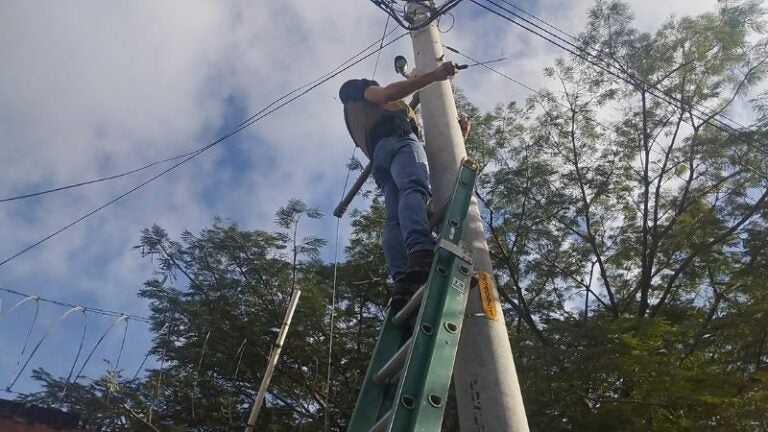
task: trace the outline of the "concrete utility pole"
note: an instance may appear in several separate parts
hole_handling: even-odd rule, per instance
[[[505,322],[500,307],[495,283],[492,276],[483,289],[474,289],[470,291],[453,377],[459,411],[460,427],[463,432],[529,432],[528,425]],[[437,210],[448,201],[460,162],[467,155],[457,118],[457,111],[450,81],[436,82],[420,91],[426,150],[430,171],[430,179]],[[439,65],[444,55],[437,27],[435,21],[423,29],[411,33],[416,67],[415,73],[431,70]],[[476,198],[472,199],[465,224],[463,239],[475,248],[474,262],[475,271],[492,274],[491,262]],[[410,2],[407,11],[417,24],[430,13],[425,4]]]

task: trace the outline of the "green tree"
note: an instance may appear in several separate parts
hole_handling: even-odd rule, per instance
[[[485,209],[491,251],[510,319],[517,323],[513,336],[531,424],[534,430],[764,430],[767,416],[755,408],[765,401],[765,308],[760,267],[768,195],[764,95],[752,100],[753,111],[763,117],[751,127],[734,130],[716,123],[751,88],[764,81],[768,56],[766,40],[754,40],[763,30],[764,12],[757,1],[721,2],[716,12],[665,21],[653,35],[634,30],[629,5],[618,1],[596,1],[579,44],[596,55],[557,60],[544,74],[554,80],[557,90],[544,90],[519,107],[513,103],[483,115],[464,102],[464,111],[476,120],[467,144],[485,168],[477,189]],[[595,57],[604,63],[602,68],[594,66]]]

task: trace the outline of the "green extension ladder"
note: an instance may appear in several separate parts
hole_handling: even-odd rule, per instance
[[[466,159],[460,166],[452,197],[445,211],[434,261],[427,282],[397,314],[389,309],[350,422],[347,432],[436,432],[440,430],[444,413],[473,271],[472,249],[461,240],[463,227],[473,190],[478,168],[476,162]],[[413,316],[418,307],[418,314],[414,322]]]

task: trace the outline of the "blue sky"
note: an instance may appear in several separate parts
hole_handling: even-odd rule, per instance
[[[287,91],[323,75],[381,36],[386,16],[368,1],[309,2],[297,0],[273,2],[134,1],[98,2],[77,0],[68,2],[10,1],[0,3],[0,132],[0,198],[117,173],[203,146]],[[199,233],[216,215],[239,222],[243,229],[274,229],[273,213],[290,198],[299,198],[330,215],[340,195],[352,146],[335,96],[342,81],[354,77],[371,76],[374,56],[241,133],[107,209],[0,268],[0,287],[76,304],[82,304],[147,316],[150,311],[135,295],[153,271],[153,264],[133,249],[141,229],[157,222],[175,236],[185,229]],[[442,37],[444,42],[478,59],[511,58],[495,67],[535,88],[549,85],[540,72],[561,52],[466,1],[454,10],[456,25]],[[0,204],[0,261],[164,169],[165,165],[126,178],[36,198]],[[43,366],[56,375],[67,375],[81,338],[82,316],[73,313],[45,342],[13,389],[22,392],[37,388],[29,378],[30,369]],[[527,96],[527,91],[479,67],[462,72],[455,80],[473,102],[485,109]],[[0,388],[8,384],[35,312],[32,301],[0,320]],[[715,0],[649,0],[632,2],[639,28],[652,31],[669,14],[693,14],[714,8]],[[581,29],[590,0],[533,2],[527,0],[514,3],[575,34]],[[130,321],[121,366],[132,376],[150,346],[146,324]],[[99,376],[120,351],[123,323],[114,328],[85,370],[90,377]],[[412,55],[409,39],[405,38],[383,51],[375,78],[383,83],[397,79],[391,66],[395,54]],[[42,303],[28,350],[66,308]],[[325,258],[332,259],[335,219],[330,216],[304,225],[305,232],[330,239]],[[84,356],[115,318],[89,314]],[[2,293],[3,311],[21,298]],[[349,222],[342,221],[342,246],[349,234]]]

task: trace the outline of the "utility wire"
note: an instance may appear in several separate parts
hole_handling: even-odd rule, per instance
[[[540,18],[513,4],[508,0],[496,0],[504,3],[550,28],[564,35],[572,40],[575,44],[549,31],[517,14],[497,5],[497,6],[552,36],[578,50],[585,52],[599,60],[609,65],[618,69],[644,84],[663,92],[663,90],[658,89],[656,85],[650,85],[637,77],[632,75],[622,67],[620,63],[611,53],[607,53],[599,48],[596,48],[583,43],[575,36]],[[718,115],[743,129],[747,129],[747,127],[737,121],[722,113]],[[608,57],[613,62],[609,62],[603,58],[588,51],[590,49],[595,51],[600,55]],[[703,105],[698,106],[703,106],[710,111],[714,110]],[[665,96],[674,97],[665,92]]]
[[[206,149],[207,145],[188,152],[149,163],[143,166],[120,173],[49,189],[0,199],[0,203],[29,198],[61,191],[116,179],[140,172],[157,165],[188,157],[196,154]],[[235,127],[236,129],[244,125],[274,105],[299,91],[316,83],[333,74],[353,60],[372,48],[379,43],[379,54],[383,48],[384,39],[393,33],[397,28],[394,28],[387,33],[385,28],[385,32],[380,41],[378,40],[372,43],[354,55],[330,72],[291,91],[274,101]]]
[[[113,317],[120,317],[124,316],[133,320],[148,323],[150,323],[150,319],[146,317],[120,312],[95,307],[78,305],[75,304],[48,299],[35,295],[31,295],[10,289],[0,288],[1,291],[35,300],[38,300],[42,302],[64,307],[73,308],[77,307],[82,308],[84,312],[88,312]]]
[[[577,40],[577,37],[553,25],[531,13],[515,5],[507,0],[498,0],[508,5],[512,8],[528,16],[550,28],[574,40]]]
[[[127,318],[124,322],[125,324],[120,347],[114,367],[114,369],[118,370],[119,369],[119,365],[124,348],[128,329],[129,321]]]
[[[461,52],[457,49],[443,44],[444,48],[471,61],[508,80],[534,93],[543,99],[550,101],[568,110],[572,110],[573,108],[558,100],[537,90],[526,84],[498,70],[491,67],[468,55]],[[586,113],[581,111],[576,112],[584,118],[584,119],[601,127],[608,133],[612,132],[614,129],[608,126]],[[664,152],[653,147],[652,151],[660,156],[664,156]],[[657,143],[656,138],[652,138],[653,143]]]
[[[116,179],[134,174],[152,167],[161,164],[182,158],[190,155],[196,152],[197,150],[194,151],[153,162],[138,168],[117,174],[76,183],[31,193],[0,199],[0,203],[14,201],[39,196],[51,193],[84,186]]]
[[[11,390],[38,350],[42,344],[53,330],[56,328],[61,321],[73,312],[78,311],[82,311],[84,308],[77,306],[70,309],[59,317],[56,321],[49,326],[41,338],[37,343],[24,364],[16,375],[12,379],[12,380],[6,389]]]
[[[546,30],[542,29],[549,34],[573,47],[580,52],[575,52],[559,43],[499,12],[479,3],[475,0],[469,0],[474,4],[504,19],[545,40],[571,54],[602,70],[612,76],[634,87],[641,87],[650,95],[674,107],[689,107],[691,116],[713,127],[728,136],[740,141],[758,152],[762,153],[766,151],[766,144],[751,137],[743,136],[741,132],[719,119],[717,112],[708,114],[694,104],[686,103],[674,96],[657,88],[657,85],[651,85],[623,68],[608,64],[603,60],[581,47],[575,45]],[[528,20],[491,0],[485,1],[516,17],[531,24],[540,29],[541,27],[532,23]],[[764,179],[768,179],[766,175],[742,161],[737,164]],[[614,67],[619,68],[619,73],[609,68]],[[652,90],[659,90],[664,95],[662,96]],[[594,57],[598,62],[594,61],[587,57]],[[768,59],[764,59],[758,65],[768,61]],[[704,118],[698,113],[704,113]],[[618,75],[620,73],[627,76]],[[712,122],[714,119],[717,123]]]
[[[39,299],[35,299],[35,310],[31,324],[28,331],[22,348],[11,376],[14,376],[17,372],[26,351],[30,339],[33,331],[38,319],[39,315],[40,304]]]
[[[375,63],[372,76],[371,79],[375,81],[375,77],[382,50],[382,45],[383,47],[384,40],[387,34],[387,30],[389,22],[391,17],[387,13],[387,17],[385,23],[385,24],[380,43],[379,50],[377,54]]]
[[[82,352],[87,331],[87,313],[83,309],[83,327],[81,337],[76,355],[64,384],[63,390],[59,399],[62,401],[66,393],[68,385],[73,374],[74,370]]]
[[[332,358],[333,340],[335,325],[335,313],[338,267],[338,247],[340,232],[340,225],[341,217],[337,217],[336,232],[334,247],[334,259],[333,282],[332,294],[330,311],[329,338],[326,388],[326,409],[324,423],[324,432],[328,432],[331,406],[331,387],[332,365]],[[341,196],[343,201],[348,185],[352,169],[352,165],[350,164],[346,175]],[[355,145],[350,160],[354,160],[357,148]]]
[[[571,54],[587,62],[614,77],[634,87],[641,85],[647,93],[668,104],[675,106],[688,106],[691,110],[691,115],[701,121],[717,129],[731,137],[737,139],[759,151],[763,151],[763,147],[755,147],[751,145],[755,143],[761,146],[766,146],[762,142],[752,139],[747,141],[741,132],[719,119],[717,113],[708,114],[693,104],[686,103],[678,98],[665,92],[650,84],[626,70],[622,70],[618,73],[604,64],[602,59],[589,52],[566,41],[566,43],[575,47],[578,52],[572,50],[546,36],[495,10],[475,0],[469,0],[474,4],[536,35]],[[530,21],[491,0],[485,1],[522,20],[530,23]],[[662,96],[652,90],[660,91],[664,95]],[[593,57],[599,61],[595,61],[589,57]],[[704,118],[698,113],[704,113]],[[764,59],[761,64],[768,60]],[[694,113],[694,109],[698,112]]]
[[[179,162],[132,188],[70,223],[32,244],[24,248],[0,262],[0,267],[70,228],[89,217],[119,201],[123,198],[151,183],[180,166],[188,162],[209,149],[237,134],[248,127],[303,96],[336,76],[367,59],[384,48],[392,44],[409,33],[404,33],[379,48],[350,63],[351,59],[344,62],[346,66],[338,67],[333,71],[314,81],[298,88],[307,88],[298,94],[278,104],[278,102],[286,98],[291,94],[296,93],[298,89],[291,92],[274,101],[226,134],[205,146],[191,153]],[[354,56],[353,58],[358,57],[369,48]],[[277,104],[273,109],[269,107]],[[375,45],[378,41],[370,46]]]

